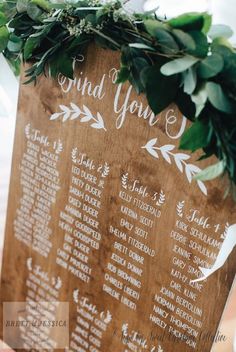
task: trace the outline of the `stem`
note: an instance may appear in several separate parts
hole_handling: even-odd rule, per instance
[[[115,41],[109,37],[107,36],[103,33],[94,28],[90,29],[95,33],[107,40],[117,47],[120,48],[120,44]]]

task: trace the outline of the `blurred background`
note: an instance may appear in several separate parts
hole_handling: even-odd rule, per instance
[[[4,231],[7,203],[8,190],[9,184],[13,143],[17,105],[17,100],[19,84],[18,80],[13,74],[4,58],[0,54],[0,271],[1,269],[1,259],[4,237]],[[213,22],[216,24],[227,24],[233,28],[235,34],[232,38],[232,43],[236,45],[236,0],[198,0],[194,2],[187,0],[131,0],[126,3],[126,7],[130,10],[134,10],[139,13],[145,10],[157,9],[158,16],[165,17],[173,17],[185,12],[194,11],[207,11],[213,14]],[[226,336],[226,340],[224,343],[220,342],[214,344],[212,352],[236,352],[236,281],[228,300],[219,329],[220,333]],[[3,352],[3,347],[0,346],[0,351]]]

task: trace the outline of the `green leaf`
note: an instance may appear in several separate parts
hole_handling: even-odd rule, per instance
[[[229,49],[233,52],[235,52],[235,51],[232,45],[226,38],[222,37],[219,37],[214,39],[211,45],[213,51],[214,49],[215,51],[215,47],[223,46],[228,48]]]
[[[16,53],[20,52],[20,49],[21,51],[23,45],[23,41],[13,33],[11,33],[9,39],[8,43],[7,48],[10,52]]]
[[[217,24],[219,25],[212,25],[209,32],[208,31],[208,36],[212,39],[214,39],[220,37],[229,38],[233,36],[233,31],[229,26],[221,24]]]
[[[7,18],[4,13],[0,12],[0,27],[5,25],[8,21]]]
[[[9,37],[9,33],[8,30],[6,26],[2,26],[1,28],[0,26],[0,54],[7,46]]]
[[[130,69],[130,74],[129,78],[137,93],[139,94],[144,91],[144,87],[143,83],[141,79],[140,73],[145,67],[149,66],[149,64],[146,59],[145,59],[142,57],[134,57],[131,62]]]
[[[224,61],[221,55],[214,53],[210,56],[209,56],[203,60],[201,62],[198,68],[198,74],[201,78],[206,79],[213,77],[220,73],[223,69],[224,65]]]
[[[214,179],[218,177],[224,173],[226,165],[224,160],[222,160],[217,163],[208,167],[200,172],[196,175],[194,177],[195,180],[206,181]]]
[[[157,29],[156,32],[155,37],[160,48],[162,52],[166,54],[171,55],[175,53],[179,52],[179,47],[177,43],[171,34],[165,30],[161,29]]]
[[[16,7],[17,11],[20,13],[27,12],[27,8],[29,1],[30,0],[17,0]]]
[[[219,45],[217,45],[212,48],[213,52],[221,55],[224,61],[224,66],[223,70],[220,75],[220,76],[225,84],[227,81],[227,86],[229,90],[233,96],[236,96],[236,53],[234,52],[230,49],[224,46]]]
[[[175,99],[178,90],[179,82],[178,75],[174,75],[170,77],[164,77],[160,72],[159,66],[155,65],[146,69],[142,73],[142,80],[145,84],[146,92],[148,101],[150,106],[155,114],[159,113],[169,106]]]
[[[202,58],[206,57],[208,53],[209,47],[207,36],[201,32],[197,31],[191,31],[189,33],[195,42],[196,46],[196,49],[188,52],[192,55],[195,56]]]
[[[24,46],[24,49],[23,54],[24,60],[28,60],[32,55],[34,50],[35,49],[39,46],[40,42],[40,38],[36,37],[29,37],[26,42]]]
[[[55,57],[50,63],[50,72],[51,76],[55,78],[57,75],[58,74],[60,73],[67,77],[71,79],[73,79],[74,72],[73,69],[73,59],[68,56],[65,52],[57,52],[56,56]]]
[[[179,47],[177,43],[169,31],[170,28],[167,24],[160,22],[156,20],[149,19],[145,21],[144,20],[144,24],[146,29],[150,35],[154,37],[157,41],[157,43],[161,48],[162,52],[166,54],[171,54],[175,53],[179,51]]]
[[[204,108],[207,101],[208,95],[207,96],[206,86],[204,83],[198,90],[198,91],[191,95],[191,98],[194,103],[195,103],[196,107],[196,117],[198,117]]]
[[[161,29],[163,30],[167,30],[169,27],[165,24],[156,20],[152,19],[148,19],[144,21],[144,25],[147,31],[151,36],[156,37],[156,32]]]
[[[228,114],[230,114],[234,113],[234,108],[233,104],[225,94],[223,91],[222,87],[218,84],[213,82],[207,82],[206,85],[206,89],[208,97],[209,100],[212,105],[217,109]]]
[[[191,67],[187,71],[183,73],[184,77],[184,92],[190,95],[194,92],[195,89],[197,84],[197,80],[196,69]]]
[[[203,14],[204,18],[204,25],[202,31],[203,33],[207,34],[209,31],[212,25],[212,15],[208,14],[209,13],[205,13]]]
[[[15,1],[10,2],[4,1],[0,1],[0,12],[6,17],[8,21],[14,17],[17,11],[16,9],[16,5]]]
[[[187,118],[192,121],[194,121],[196,112],[195,105],[192,101],[189,95],[185,93],[180,89],[179,89],[177,93],[177,95],[175,99],[175,102],[182,114]]]
[[[135,48],[137,49],[141,49],[149,51],[155,51],[155,49],[154,48],[142,43],[131,43],[130,45],[129,43],[129,47]]]
[[[188,69],[194,65],[195,63],[199,61],[199,59],[194,57],[188,56],[182,58],[173,60],[167,63],[161,67],[161,73],[166,76],[170,76],[174,74],[182,72]]]
[[[190,150],[193,152],[197,150],[198,149],[206,147],[209,143],[211,135],[211,131],[208,124],[204,123],[199,120],[197,120],[183,135],[181,139],[180,145],[180,149]]]
[[[204,20],[204,15],[200,13],[196,13],[194,12],[192,13],[186,13],[179,16],[168,21],[168,23],[171,27],[186,30],[184,31],[195,30],[202,30],[202,29],[204,26],[205,18]]]
[[[35,4],[31,2],[29,2],[27,8],[27,13],[30,18],[35,21],[38,21],[43,13],[43,11]]]
[[[122,66],[119,71],[118,74],[118,76],[116,82],[117,84],[126,82],[129,79],[130,71],[128,68],[129,67],[123,66]]]
[[[31,0],[31,4],[32,3],[38,6],[44,10],[48,12],[49,12],[51,8],[49,2],[46,0]]]
[[[189,50],[192,51],[196,49],[196,45],[194,39],[188,34],[183,31],[178,29],[174,29],[172,32],[174,36],[177,40],[180,45],[188,52]]]

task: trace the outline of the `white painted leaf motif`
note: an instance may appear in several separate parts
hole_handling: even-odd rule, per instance
[[[93,117],[90,110],[89,109],[86,105],[83,105],[83,109],[84,113],[88,116],[90,116],[91,120]]]
[[[189,167],[192,173],[198,173],[202,170],[200,168],[195,165],[191,164],[188,164]]]
[[[174,145],[167,145],[169,144],[162,146],[160,149],[166,152],[168,152],[172,151],[175,147]]]
[[[159,157],[159,156],[155,149],[148,149],[148,152],[154,157],[158,159]]]
[[[187,164],[187,160],[191,159],[190,158],[190,156],[186,154],[182,153],[173,153],[172,150],[176,147],[173,145],[168,144],[160,147],[157,145],[157,138],[154,138],[149,141],[148,141],[146,145],[142,147],[142,149],[146,149],[150,155],[151,155],[157,159],[159,158],[158,151],[159,150],[164,159],[170,164],[172,163],[172,159],[170,158],[173,158],[177,167],[182,174],[185,170],[185,172],[188,182],[191,183],[193,179],[194,176],[202,170],[197,166],[192,164]],[[197,184],[201,191],[206,195],[207,195],[207,189],[205,185],[202,181],[198,180]]]
[[[30,131],[31,125],[29,124],[27,124],[25,128],[25,134],[27,139],[31,138],[30,137]]]
[[[206,187],[204,183],[202,181],[198,180],[197,183],[202,192],[207,196],[208,192]]]
[[[80,117],[80,122],[85,123],[83,122],[87,122],[91,120],[96,121],[91,124],[91,128],[92,127],[96,129],[103,129],[106,131],[103,118],[99,112],[97,112],[97,116],[95,118],[92,114],[89,108],[85,105],[83,105],[83,111],[75,104],[72,101],[70,104],[70,108],[64,105],[59,105],[60,108],[62,112],[58,112],[51,115],[50,120],[55,120],[61,116],[62,116],[62,122],[64,122],[68,120],[68,119],[73,120],[74,120]],[[82,115],[83,117],[80,116]]]
[[[176,155],[175,160],[176,165],[180,171],[181,172],[183,172],[183,165],[181,161],[181,159],[179,159]]]
[[[150,148],[154,147],[157,142],[157,138],[154,138],[150,140],[143,148],[146,148],[148,150]]]
[[[103,179],[104,178],[108,176],[110,171],[110,168],[108,164],[107,163],[106,161],[104,167],[102,174]]]
[[[63,117],[62,122],[65,122],[69,119],[70,115],[70,111],[66,113],[65,113]]]
[[[78,148],[76,147],[77,148],[73,148],[71,154],[72,160],[75,164],[77,162],[77,158]]]
[[[181,172],[183,172],[184,168],[184,164],[183,161],[185,161],[191,158],[190,157],[190,156],[186,154],[182,153],[176,153],[174,156],[176,165]]]
[[[155,138],[151,139],[145,146],[141,147],[145,149],[149,152],[149,154],[156,158],[159,158],[159,156],[157,152],[154,148],[154,147],[157,142],[157,138]]]
[[[81,111],[77,105],[72,102],[70,104],[72,109],[76,112],[82,113],[81,112]]]
[[[192,174],[190,166],[191,164],[190,165],[186,165],[185,172],[189,183],[193,182],[192,181]]]
[[[171,160],[169,154],[161,149],[161,152],[164,159],[170,164],[171,164]]]
[[[78,112],[74,112],[71,116],[70,120],[73,120],[78,118],[80,114],[79,110]]]
[[[189,155],[182,153],[176,153],[175,156],[176,157],[180,160],[189,160],[190,159],[190,155]]]
[[[91,120],[91,117],[89,116],[85,116],[83,117],[82,117],[80,121],[83,123],[83,122],[87,122]]]
[[[127,189],[128,177],[129,174],[127,173],[125,174],[123,174],[122,177],[121,182],[122,180],[122,187],[126,189]]]
[[[96,129],[101,129],[104,127],[99,124],[101,123],[95,122],[97,123],[92,123],[91,126],[92,127]]]
[[[70,113],[70,110],[67,106],[63,105],[59,105],[60,109],[64,112],[66,113]]]
[[[103,118],[99,112],[97,114],[98,122],[101,126],[101,128],[104,128],[104,123]]]
[[[174,149],[176,147],[173,145],[165,145],[161,147],[160,150],[164,159],[170,164],[171,164],[171,159],[168,153]]]
[[[164,192],[162,191],[164,190],[161,190],[158,201],[157,200],[156,205],[161,207],[165,202],[166,197]]]
[[[185,201],[179,201],[176,208],[177,214],[178,216],[182,218],[183,216],[183,210],[185,203]]]
[[[61,113],[55,113],[51,115],[50,120],[55,120],[61,116],[63,114]]]

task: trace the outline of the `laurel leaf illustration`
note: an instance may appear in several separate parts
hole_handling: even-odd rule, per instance
[[[206,195],[208,194],[208,193],[207,189],[205,185],[202,181],[198,180],[197,183],[202,192]]]
[[[87,106],[83,104],[83,110],[86,115],[91,117],[92,120],[93,116],[90,110]]]
[[[55,120],[62,116],[62,122],[66,122],[68,120],[74,120],[78,118],[80,118],[80,122],[84,123],[89,121],[91,120],[95,121],[90,126],[96,129],[104,129],[106,132],[106,129],[104,125],[104,121],[102,116],[98,111],[96,117],[94,117],[89,108],[85,105],[83,105],[83,111],[75,104],[71,102],[70,104],[70,108],[64,105],[58,105],[61,110],[61,112],[57,112],[51,115],[50,120]]]
[[[154,147],[157,142],[157,138],[154,138],[152,139],[144,146],[142,148],[147,150],[149,153],[151,155],[156,158],[159,158],[159,156],[156,150],[157,149],[153,149],[156,147]]]
[[[73,148],[71,154],[72,160],[75,164],[77,161],[77,156],[78,148]]]
[[[82,117],[80,121],[83,123],[83,122],[87,122],[91,120],[91,116],[86,116]]]
[[[186,175],[189,183],[193,182],[192,181],[192,174],[191,169],[188,164],[187,166],[186,164],[185,173]]]
[[[51,115],[50,120],[55,120],[59,118],[62,114],[63,113],[55,113]]]
[[[70,116],[70,111],[68,112],[66,112],[63,117],[62,121],[64,122],[68,120]]]
[[[97,122],[96,122],[92,124],[91,123],[91,127],[95,128],[96,129],[103,129],[104,127],[105,126],[101,126],[101,124]]]
[[[78,112],[74,112],[71,116],[70,119],[72,120],[76,119],[80,116],[81,112],[80,111],[76,111]],[[81,118],[81,122],[84,122],[82,120]]]
[[[128,173],[124,174],[122,176],[122,184],[123,188],[127,189],[128,174]]]
[[[183,216],[183,210],[185,203],[185,201],[179,201],[176,208],[177,214],[178,216],[182,218]]]
[[[102,174],[103,179],[104,178],[108,176],[110,171],[110,168],[108,164],[107,163],[106,161],[104,167]]]
[[[170,164],[171,164],[171,159],[168,153],[162,149],[161,148],[161,152],[164,159]]]
[[[189,155],[182,153],[177,153],[176,152],[175,157],[182,161],[184,160],[185,161],[190,159],[190,155]]]
[[[158,149],[161,153],[161,154],[165,161],[166,161],[170,164],[172,164],[172,157],[177,167],[182,174],[185,170],[185,172],[188,182],[191,183],[195,174],[200,173],[201,169],[195,165],[191,164],[186,163],[188,162],[186,161],[190,159],[190,156],[186,154],[182,153],[174,153],[175,146],[171,144],[167,144],[160,147],[157,146],[158,139],[157,138],[153,138],[144,146],[142,148],[147,150],[149,154],[156,158],[157,159],[159,158],[158,151]],[[202,192],[203,194],[207,195],[207,189],[204,183],[201,181],[202,182],[197,182],[197,184],[199,188]]]
[[[161,206],[165,203],[166,197],[164,192],[162,191],[164,190],[161,190],[159,198],[157,202],[156,201],[156,205]]]
[[[181,172],[183,172],[183,165],[181,161],[182,160],[177,157],[175,159],[175,161],[176,165]]]
[[[59,105],[60,109],[64,112],[66,113],[70,113],[70,110],[67,106],[63,105]]]
[[[79,112],[80,114],[81,111],[79,107],[75,104],[72,102],[70,104],[72,109],[76,112]]]

